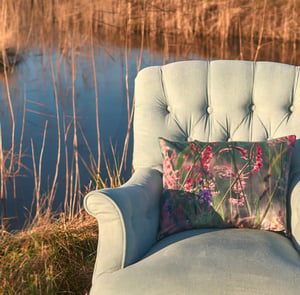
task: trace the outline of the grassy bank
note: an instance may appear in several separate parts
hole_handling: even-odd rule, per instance
[[[28,294],[32,295],[39,294],[43,295],[50,294],[87,294],[90,287],[95,257],[97,242],[97,225],[95,219],[83,214],[82,214],[69,221],[64,221],[64,218],[60,218],[55,221],[41,220],[38,224],[32,225],[27,229],[16,234],[8,233],[2,233],[0,240],[0,294]]]

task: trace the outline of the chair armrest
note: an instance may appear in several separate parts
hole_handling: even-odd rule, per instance
[[[291,226],[291,232],[293,241],[295,246],[299,253],[300,255],[300,171],[299,171],[293,175],[292,180],[290,187],[291,187],[290,200],[290,206]]]
[[[153,169],[143,168],[137,170],[128,182],[118,188],[112,188],[93,191],[87,194],[84,200],[84,205],[88,213],[97,218],[99,226],[99,237],[96,262],[95,265],[94,277],[105,272],[112,272],[124,267],[135,262],[143,256],[151,247],[156,242],[156,238],[159,221],[159,204],[162,188],[162,177],[160,172]]]

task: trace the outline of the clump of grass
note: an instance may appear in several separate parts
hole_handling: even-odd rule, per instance
[[[66,294],[87,294],[90,288],[94,264],[96,255],[97,239],[97,224],[95,219],[82,213],[67,222],[63,216],[51,222],[47,219],[43,225],[42,218],[38,225],[30,226],[26,230],[15,233],[2,232],[0,243],[0,294],[57,294],[61,293]]]

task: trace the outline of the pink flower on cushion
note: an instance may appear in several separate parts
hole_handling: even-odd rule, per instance
[[[288,142],[292,142],[295,141],[296,138],[295,135],[291,135],[283,137],[282,137],[271,140],[270,142],[273,142],[271,141],[278,143],[284,143],[288,141]]]
[[[210,180],[208,186],[209,190],[210,189],[212,196],[212,198],[216,198],[220,193],[220,190],[216,190],[216,185],[215,180],[216,182],[215,178],[214,178]]]
[[[169,156],[170,148],[167,146],[165,141],[161,139],[160,141],[162,149],[163,155],[164,155],[163,168],[164,175],[163,176],[163,185],[164,187],[168,187],[170,189],[177,189],[177,188],[179,181],[179,171],[173,169],[173,166],[177,158],[176,150],[174,149],[173,148],[171,156]]]
[[[244,192],[245,187],[247,183],[245,180],[241,179],[242,180],[239,180],[234,184],[233,189],[235,193],[240,194],[240,196],[246,196],[246,194]]]
[[[170,149],[166,144],[165,140],[161,139],[160,138],[160,143],[164,156],[168,155],[168,153]]]
[[[178,182],[179,177],[177,176],[178,172],[177,174],[178,171],[174,171],[174,173],[170,174],[164,174],[163,180],[164,182],[164,187],[170,189],[177,189],[178,184],[179,180]]]
[[[208,168],[210,161],[212,158],[212,149],[210,145],[209,145],[203,150],[202,155],[202,160],[201,160],[203,168],[206,170],[208,170]]]
[[[294,147],[295,145],[296,136],[294,135],[290,135],[288,136],[287,137],[289,142],[288,146],[290,147]]]
[[[257,143],[256,150],[256,161],[254,167],[254,169],[253,170],[257,172],[260,171],[260,168],[263,167],[263,162],[262,164],[263,159],[261,158],[262,154],[262,150],[260,146]]]
[[[243,197],[239,199],[231,198],[228,199],[231,204],[235,206],[243,206],[245,202],[245,198]]]
[[[185,187],[184,187],[186,191],[191,192],[193,188],[193,182],[190,176],[186,181]]]
[[[192,151],[195,152],[196,152],[197,148],[196,150],[196,145],[192,142],[191,141],[190,146]]]
[[[249,177],[247,176],[247,172],[246,174],[239,170],[237,174],[234,176],[235,180],[233,187],[234,192],[240,195],[240,197],[245,197],[248,195],[245,192],[245,188],[247,184],[247,180]]]
[[[177,184],[179,180],[178,173],[179,175],[179,171],[173,169],[173,162],[175,157],[176,159],[176,153],[174,149],[170,158],[168,152],[169,151],[169,147],[166,146],[164,141],[162,141],[162,145],[164,154],[163,169],[163,174],[164,172],[163,179],[163,185],[164,187],[168,187],[170,189],[175,189],[177,188]]]
[[[230,145],[230,147],[239,151],[241,155],[241,158],[245,160],[248,160],[248,150],[245,149],[238,146]]]
[[[230,198],[228,199],[231,204],[233,205],[237,205],[238,203],[238,199],[232,198]]]
[[[214,166],[214,171],[217,173],[220,178],[227,178],[234,177],[235,175],[231,168],[230,164],[225,164],[223,165],[218,165]]]

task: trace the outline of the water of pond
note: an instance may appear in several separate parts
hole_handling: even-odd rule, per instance
[[[9,78],[9,93],[12,105],[16,129],[15,134],[15,144],[18,151],[22,130],[25,107],[24,134],[22,142],[23,157],[21,161],[24,166],[20,171],[21,175],[16,178],[16,201],[13,196],[12,182],[7,181],[7,198],[5,202],[0,204],[1,213],[5,207],[7,216],[12,217],[16,215],[16,210],[21,220],[24,213],[30,210],[35,195],[34,168],[32,156],[33,145],[37,174],[38,175],[40,155],[46,121],[47,127],[41,169],[41,193],[48,194],[55,174],[58,146],[58,136],[54,84],[57,88],[58,105],[62,134],[65,129],[68,155],[69,174],[72,164],[74,123],[73,116],[73,96],[74,98],[77,124],[80,182],[83,190],[91,178],[83,162],[90,164],[90,155],[89,146],[93,155],[97,157],[96,101],[94,75],[91,55],[88,49],[80,54],[74,54],[75,66],[72,66],[72,57],[68,56],[63,56],[57,51],[51,54],[41,54],[38,50],[26,55]],[[128,123],[128,99],[131,108],[133,95],[134,79],[137,73],[138,63],[141,52],[140,48],[128,50],[115,48],[102,48],[96,51],[95,58],[96,77],[99,102],[99,112],[101,147],[113,167],[113,160],[111,150],[111,142],[116,149],[117,159],[121,159]],[[9,111],[9,100],[7,94],[5,78],[0,85],[0,115],[2,134],[3,150],[7,152],[12,143],[12,117]],[[66,178],[66,160],[65,149],[62,143],[60,164],[54,208],[62,207],[65,198]],[[153,53],[143,49],[141,61],[141,67],[156,64],[162,64],[164,60],[163,54]],[[132,135],[131,137],[128,152],[127,164],[123,172],[122,178],[126,180],[131,175]],[[102,155],[101,166],[101,176],[105,179],[107,175]],[[53,81],[51,62],[55,73],[55,85]],[[65,137],[63,133],[61,139],[63,143]],[[129,79],[126,88],[126,75]],[[170,61],[176,58],[171,56]]]
[[[3,216],[13,217],[18,215],[22,224],[32,205],[35,195],[34,168],[32,156],[33,146],[37,173],[39,176],[39,163],[45,125],[47,123],[44,151],[42,155],[41,168],[41,193],[47,195],[51,188],[55,173],[58,147],[58,136],[55,97],[55,84],[57,88],[58,105],[61,130],[61,154],[54,208],[62,208],[65,200],[66,182],[72,182],[70,171],[74,164],[73,140],[74,128],[74,105],[77,123],[80,181],[82,192],[92,178],[84,165],[85,161],[89,166],[91,152],[96,158],[97,154],[96,94],[94,80],[95,76],[99,100],[99,114],[101,141],[101,148],[105,153],[113,166],[111,147],[111,142],[116,148],[117,157],[121,159],[128,123],[128,97],[130,106],[132,105],[134,79],[137,73],[139,59],[141,54],[141,68],[151,65],[162,64],[166,62],[166,54],[136,48],[128,50],[123,48],[109,46],[96,49],[94,55],[96,75],[94,73],[90,47],[80,53],[74,51],[73,55],[65,55],[57,50],[52,53],[42,54],[38,51],[33,51],[26,55],[8,79],[10,99],[4,78],[0,84],[0,116],[3,150],[7,152],[12,145],[12,116],[9,110],[9,101],[12,103],[15,125],[15,150],[18,151],[23,125],[24,129],[22,144],[23,156],[21,160],[23,166],[16,180],[15,189],[12,181],[8,179],[7,184],[7,197],[5,202],[1,202],[0,207]],[[122,176],[125,181],[131,175],[132,141],[131,135],[129,145],[127,163]],[[176,56],[168,52],[168,62],[176,60],[202,58],[198,55],[192,53],[181,55],[176,52]],[[101,177],[106,179],[107,175],[102,155],[101,166]],[[238,50],[229,54],[238,58],[239,54]],[[53,64],[55,79],[54,85],[51,64]],[[69,173],[67,178],[66,171],[66,166]],[[17,199],[13,198],[15,190]],[[67,149],[68,155],[64,154]],[[22,125],[25,113],[25,119]]]

